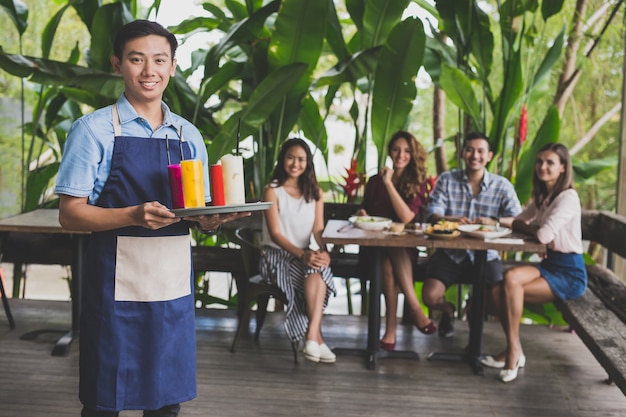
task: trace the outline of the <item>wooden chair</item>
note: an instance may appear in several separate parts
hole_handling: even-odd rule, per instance
[[[262,258],[266,263],[267,261],[265,254],[258,243],[258,239],[255,240],[255,235],[258,235],[258,231],[248,227],[242,227],[235,230],[235,235],[241,246],[242,257],[249,271],[248,276],[250,277],[247,281],[245,288],[238,288],[240,300],[239,305],[239,319],[237,328],[230,351],[235,353],[239,337],[244,327],[248,325],[250,318],[252,304],[256,302],[257,306],[256,317],[256,327],[254,335],[254,340],[258,343],[260,334],[267,312],[267,306],[271,296],[286,305],[288,301],[284,293],[277,285],[275,277],[271,277],[271,281],[269,284],[260,274],[258,268],[259,263]],[[294,363],[298,364],[298,342],[291,342],[294,360]]]

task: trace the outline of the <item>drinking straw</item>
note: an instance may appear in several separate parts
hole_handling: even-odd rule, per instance
[[[169,148],[169,142],[167,134],[165,135],[166,145],[166,149],[168,164],[168,166],[171,165],[170,151]]]
[[[239,148],[240,136],[241,118],[239,118],[238,121],[238,126],[236,144],[236,155],[239,155]]]
[[[183,126],[181,124],[181,127],[179,133],[180,138],[179,143],[180,155],[180,159],[181,161],[184,160],[183,148],[182,145],[183,138],[182,133]]]

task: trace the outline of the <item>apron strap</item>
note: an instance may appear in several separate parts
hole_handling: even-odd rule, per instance
[[[114,131],[114,136],[117,137],[121,136],[121,122],[119,114],[116,103],[115,102],[112,106],[112,119]]]

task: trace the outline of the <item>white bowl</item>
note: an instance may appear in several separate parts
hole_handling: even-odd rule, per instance
[[[364,230],[383,230],[389,227],[392,222],[392,220],[388,218],[375,216],[353,216],[348,220],[356,226]]]
[[[474,224],[470,225],[459,225],[457,229],[464,234],[475,238],[484,239],[489,239],[498,238],[510,234],[511,230],[507,228],[487,225]]]

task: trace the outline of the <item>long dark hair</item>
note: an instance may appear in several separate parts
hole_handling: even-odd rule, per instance
[[[282,146],[273,173],[270,186],[274,187],[278,187],[284,184],[288,176],[285,170],[284,165],[286,155],[289,149],[293,147],[298,146],[305,150],[307,157],[306,167],[303,173],[298,179],[298,185],[306,202],[313,200],[320,200],[320,192],[316,177],[312,154],[310,148],[304,140],[299,138],[292,138],[285,141]]]
[[[557,143],[548,143],[541,148],[537,153],[538,156],[541,152],[549,151],[554,152],[559,158],[562,165],[564,165],[564,172],[560,174],[558,179],[551,194],[549,194],[545,183],[539,179],[536,170],[536,165],[533,174],[533,190],[532,194],[535,206],[538,207],[548,198],[548,204],[551,204],[554,200],[562,191],[573,188],[573,172],[571,160],[568,149],[564,145]]]
[[[425,181],[427,172],[426,163],[428,156],[426,149],[422,146],[412,134],[408,132],[400,130],[393,134],[388,144],[387,149],[389,155],[396,141],[402,138],[406,140],[409,146],[410,153],[411,157],[409,163],[400,176],[396,185],[398,191],[405,201],[411,200],[419,193],[422,183]]]

